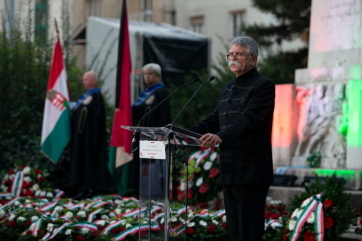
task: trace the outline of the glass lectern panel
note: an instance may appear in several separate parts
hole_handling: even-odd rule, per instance
[[[182,217],[182,221],[187,219],[183,216],[188,214],[183,212],[184,207],[179,207],[171,208],[169,199],[170,187],[170,174],[172,171],[172,155],[168,155],[168,148],[172,146],[200,146],[199,139],[201,135],[173,125],[169,125],[164,127],[144,127],[122,126],[122,128],[133,131],[139,131],[139,141],[160,141],[165,143],[166,159],[143,158],[139,158],[140,168],[139,172],[140,176],[139,211],[139,223],[140,227],[145,227],[144,231],[140,231],[139,240],[143,241],[150,240],[167,240],[171,237],[177,236],[179,240],[186,240],[186,236],[185,232],[186,228],[186,223],[175,223],[174,219],[175,213]]]

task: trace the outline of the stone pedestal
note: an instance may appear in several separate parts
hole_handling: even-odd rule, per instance
[[[305,105],[303,110],[298,111],[306,116],[298,119],[298,127],[303,126],[298,139],[298,143],[292,159],[292,165],[307,165],[306,158],[314,152],[318,152],[322,154],[321,168],[332,169],[347,169],[362,170],[362,132],[362,84],[362,2],[353,0],[313,0],[312,4],[308,64],[308,69],[296,70],[295,80],[296,88],[304,89],[306,93],[304,97]]]

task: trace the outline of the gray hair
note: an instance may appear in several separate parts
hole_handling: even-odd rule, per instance
[[[259,51],[258,49],[258,45],[254,39],[250,37],[244,36],[240,37],[238,37],[233,40],[231,44],[234,44],[240,46],[245,46],[249,48],[249,53],[252,55],[258,56]]]
[[[142,71],[152,70],[155,74],[161,78],[162,76],[161,69],[160,65],[159,65],[155,63],[151,63],[147,64],[142,67]]]

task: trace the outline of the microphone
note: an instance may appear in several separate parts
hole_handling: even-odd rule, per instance
[[[151,109],[145,114],[142,117],[139,121],[134,132],[133,138],[132,141],[132,152],[133,152],[137,149],[136,144],[137,143],[140,136],[139,130],[138,128],[141,123],[145,118],[146,117],[162,104],[171,97],[175,94],[180,90],[186,86],[199,80],[199,79],[197,76],[190,81],[182,85],[175,90],[159,103]]]
[[[170,127],[170,131],[172,131],[175,123],[178,118],[180,115],[184,110],[190,102],[195,96],[204,85],[208,82],[210,82],[216,78],[213,76],[211,76],[208,80],[204,81],[196,90],[194,93],[183,107],[179,112],[172,123],[172,125]]]
[[[168,138],[169,140],[173,138],[173,133],[174,125],[176,121],[180,115],[184,110],[190,102],[199,91],[207,82],[211,81],[216,78],[213,76],[211,76],[208,80],[204,81],[196,90],[190,98],[179,112],[177,115],[169,128]],[[176,197],[176,188],[173,187],[176,187],[176,178],[174,173],[176,172],[172,171],[174,177],[172,183],[172,197]],[[171,173],[171,166],[175,167],[174,163],[169,166],[169,173]],[[171,150],[168,151],[171,152]],[[167,126],[169,126],[168,124]],[[171,160],[172,162],[172,159]]]

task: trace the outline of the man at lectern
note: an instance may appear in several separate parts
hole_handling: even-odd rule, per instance
[[[170,105],[168,100],[148,114],[148,112],[162,101],[169,95],[162,80],[162,73],[160,65],[153,63],[149,63],[142,67],[143,80],[146,88],[141,92],[139,96],[132,105],[133,124],[136,126],[145,127],[162,127],[171,122]],[[141,191],[140,196],[155,199],[160,198],[164,198],[165,194],[165,177],[163,171],[165,168],[165,160],[154,160],[142,159],[141,171],[140,168],[140,161],[138,156],[134,156],[134,160],[130,162],[129,183],[129,187],[139,193],[139,188],[141,184]],[[140,177],[141,172],[141,183],[139,183]],[[143,115],[146,117],[142,120]]]
[[[204,135],[200,139],[202,147],[212,147],[219,144],[220,148],[220,178],[223,191],[227,221],[229,241],[261,241],[264,230],[264,210],[266,197],[273,178],[271,135],[275,96],[275,86],[273,82],[259,73],[255,67],[258,59],[258,45],[251,37],[238,37],[232,41],[229,52],[226,56],[230,70],[235,73],[235,79],[228,81],[221,91],[217,105],[214,112],[190,130]]]

